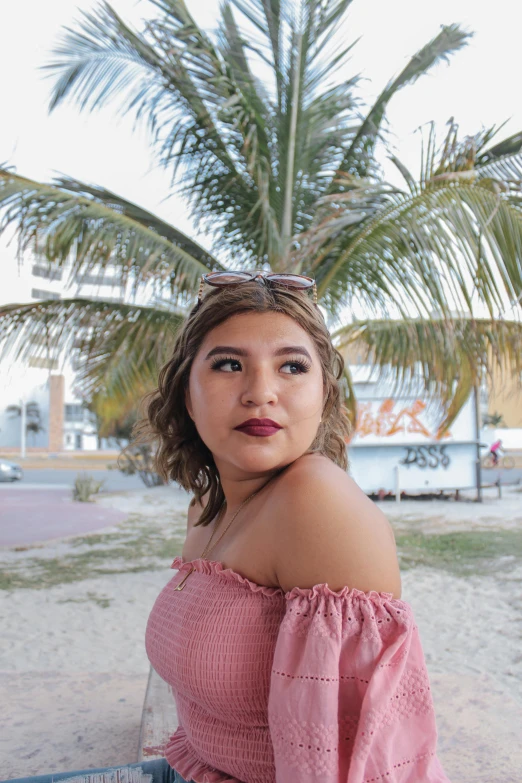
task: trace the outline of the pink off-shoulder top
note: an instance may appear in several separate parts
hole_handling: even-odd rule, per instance
[[[417,627],[410,606],[388,593],[344,588],[336,593],[323,583],[308,589],[294,588],[289,592],[256,584],[221,563],[200,558],[186,562],[177,556],[171,566],[179,571],[160,593],[149,616],[146,633],[146,650],[154,670],[173,687],[180,724],[164,748],[165,759],[185,780],[200,783],[450,783],[436,755],[437,731],[429,679]],[[173,591],[192,566],[194,570],[181,591]]]

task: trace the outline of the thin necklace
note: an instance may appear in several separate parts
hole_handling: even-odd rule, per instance
[[[276,476],[280,475],[282,471],[278,471],[261,487],[245,499],[234,514],[225,529],[211,548],[210,545],[212,540],[225,511],[226,501],[224,501],[218,513],[218,519],[208,543],[200,557],[200,559],[211,552],[217,545],[228,530],[244,506],[249,502],[267,486]],[[174,589],[174,591],[179,591],[183,589],[188,578],[195,569],[193,565],[184,578]]]

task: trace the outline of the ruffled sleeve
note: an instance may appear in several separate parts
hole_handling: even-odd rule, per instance
[[[268,717],[276,770],[276,783],[394,783],[450,783],[436,755],[437,731],[429,679],[418,631],[410,606],[390,593],[364,592],[346,587],[338,592],[331,591],[326,584],[307,589],[295,588],[286,594],[286,606],[276,643],[269,692]]]

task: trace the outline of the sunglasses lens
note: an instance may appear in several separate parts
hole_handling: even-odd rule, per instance
[[[311,287],[313,284],[313,280],[304,276],[289,274],[274,274],[267,276],[271,281],[277,282],[290,288],[301,289],[305,289]]]
[[[205,275],[205,281],[214,285],[228,285],[249,280],[253,277],[250,273],[242,272],[216,272]]]

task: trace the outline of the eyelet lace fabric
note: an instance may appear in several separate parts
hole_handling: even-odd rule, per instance
[[[419,635],[410,606],[389,594],[346,587],[335,593],[325,583],[308,589],[295,588],[289,592],[257,584],[219,562],[200,559],[184,563],[178,556],[171,565],[179,572],[162,590],[151,612],[146,630],[146,649],[153,668],[173,687],[180,724],[164,749],[166,760],[187,780],[208,783],[449,783],[436,754],[437,733],[430,685]],[[195,569],[181,591],[172,592],[190,567]]]

